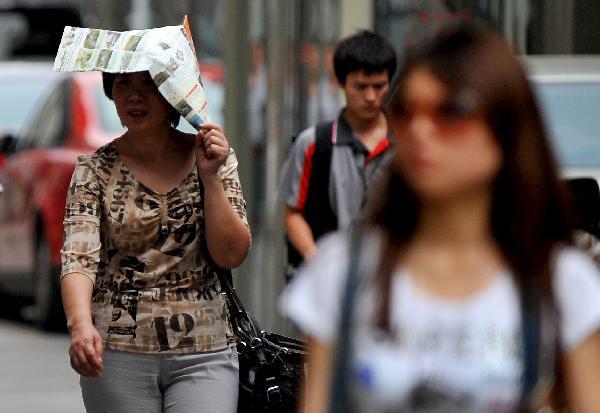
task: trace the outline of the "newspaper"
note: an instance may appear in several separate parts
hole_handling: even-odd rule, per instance
[[[108,30],[65,26],[54,64],[54,71],[98,71],[114,73],[123,73],[148,71],[164,98],[198,131],[201,124],[211,121],[192,39],[186,18],[181,26],[168,26],[150,29],[125,31],[121,32]]]

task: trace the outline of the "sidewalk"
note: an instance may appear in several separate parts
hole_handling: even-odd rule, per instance
[[[45,333],[25,324],[0,319],[0,411],[15,413],[80,413],[84,412],[77,375],[71,370],[68,360],[68,336],[64,334],[53,334]]]

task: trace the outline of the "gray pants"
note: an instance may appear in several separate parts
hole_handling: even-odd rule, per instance
[[[85,407],[88,413],[209,413],[235,413],[237,408],[239,369],[236,349],[233,347],[222,351],[184,355],[144,354],[105,350],[103,355],[104,363],[103,374],[98,378],[81,377],[80,383]]]

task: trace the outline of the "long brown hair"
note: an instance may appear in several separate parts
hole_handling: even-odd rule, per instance
[[[393,127],[395,114],[403,105],[403,91],[405,79],[417,67],[427,68],[447,87],[450,95],[466,89],[476,94],[480,105],[479,109],[501,148],[503,159],[501,168],[493,184],[493,198],[491,210],[491,231],[520,288],[527,293],[551,297],[551,253],[556,244],[570,242],[571,228],[569,208],[558,174],[537,103],[522,66],[509,47],[499,36],[479,27],[463,25],[449,29],[436,36],[428,46],[407,57],[399,74],[398,85],[392,93],[388,109],[389,125]],[[366,222],[382,230],[385,240],[377,273],[381,294],[381,307],[375,322],[387,331],[389,314],[389,290],[392,272],[402,248],[413,237],[420,212],[420,201],[396,167],[391,166],[386,178],[373,194],[366,216]]]

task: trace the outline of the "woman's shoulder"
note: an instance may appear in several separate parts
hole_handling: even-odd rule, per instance
[[[553,287],[560,314],[562,343],[566,349],[572,349],[581,343],[600,328],[600,270],[591,257],[580,249],[572,246],[563,246],[556,252],[554,266],[554,280]]]
[[[115,141],[113,140],[96,149],[94,152],[87,154],[82,154],[77,157],[77,162],[85,164],[94,164],[96,165],[104,163],[108,160],[116,158],[117,154],[115,143]]]
[[[86,176],[89,180],[92,176],[100,179],[106,179],[109,177],[117,159],[117,152],[113,140],[97,149],[92,153],[78,155],[75,170],[78,176]]]
[[[332,343],[336,335],[344,287],[350,263],[352,236],[353,231],[341,230],[324,236],[317,243],[317,253],[305,263],[284,291],[280,299],[280,310],[288,317],[292,319],[301,330],[323,342]],[[378,236],[372,229],[361,233],[360,262],[368,265],[368,256],[377,256],[370,251],[374,244],[372,238]]]
[[[593,259],[591,255],[582,249],[571,245],[559,247],[555,255],[554,270],[555,268],[555,276],[561,278],[567,278],[573,281],[573,277],[592,277],[600,280],[600,269]]]
[[[381,231],[374,228],[368,228],[360,229],[354,228],[335,231],[325,235],[317,241],[317,251],[314,257],[306,263],[306,270],[319,273],[319,269],[327,268],[331,271],[337,273],[344,273],[349,264],[350,258],[355,253],[359,255],[359,260],[361,267],[368,268],[379,255],[378,253],[382,237]],[[358,240],[358,244],[353,244],[355,239]]]
[[[238,161],[234,150],[230,145],[229,152],[223,164],[218,170],[218,174],[221,179],[230,179],[239,180],[239,174],[237,170],[238,166]]]
[[[593,290],[597,288],[600,293],[600,269],[593,259],[589,254],[577,247],[573,246],[562,246],[557,251],[554,257],[554,275],[554,283],[557,294],[565,296],[582,288],[593,286]],[[598,299],[600,303],[600,295]]]

